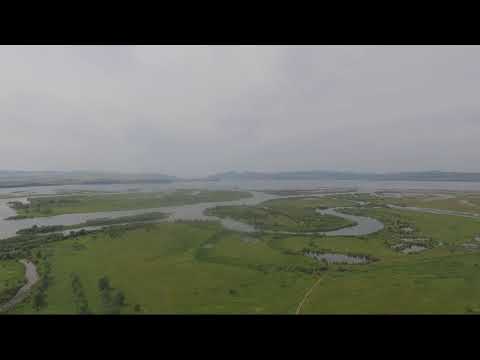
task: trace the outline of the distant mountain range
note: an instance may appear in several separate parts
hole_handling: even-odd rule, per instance
[[[160,174],[128,174],[108,172],[99,172],[77,171],[66,172],[58,171],[12,171],[0,170],[0,188],[11,187],[41,186],[56,185],[77,185],[100,184],[159,183],[163,183],[177,181],[177,177]]]
[[[381,181],[475,181],[480,181],[480,173],[466,172],[449,172],[435,171],[413,172],[383,173],[364,173],[331,171],[307,171],[275,172],[270,173],[260,172],[241,172],[231,171],[213,175],[205,178],[210,181],[231,180],[358,180]]]

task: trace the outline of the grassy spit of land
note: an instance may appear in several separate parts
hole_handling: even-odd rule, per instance
[[[351,206],[353,202],[346,200],[339,200],[332,197],[312,198],[299,198],[279,199],[267,201],[257,206],[219,206],[207,210],[207,214],[217,216],[223,218],[230,218],[244,222],[254,226],[257,230],[275,231],[302,232],[322,232],[336,230],[341,228],[356,225],[353,221],[330,215],[320,215],[315,209],[340,206]]]
[[[173,192],[161,192],[151,193],[135,192],[115,194],[87,195],[79,195],[49,196],[30,198],[30,204],[25,204],[18,202],[12,201],[11,204],[18,214],[11,219],[40,217],[74,213],[102,212],[107,211],[140,209],[155,208],[165,206],[172,206],[183,205],[207,202],[216,202],[236,200],[251,197],[251,193],[242,191],[223,191],[193,190],[178,190]]]
[[[23,235],[29,235],[50,233],[54,232],[77,229],[88,227],[106,226],[113,225],[131,223],[151,222],[165,219],[169,215],[159,212],[150,212],[152,213],[147,213],[115,218],[101,218],[89,220],[79,224],[71,225],[63,225],[41,226],[35,225],[29,228],[19,230],[16,234]]]

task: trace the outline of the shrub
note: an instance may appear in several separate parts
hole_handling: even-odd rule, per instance
[[[109,277],[103,276],[105,277],[100,278],[98,282],[98,286],[100,290],[101,291],[110,290],[110,282],[108,278]]]

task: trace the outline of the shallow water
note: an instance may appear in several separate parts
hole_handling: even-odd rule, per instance
[[[42,217],[30,219],[8,220],[4,219],[8,217],[13,216],[17,213],[7,205],[9,200],[4,199],[0,200],[0,239],[8,238],[15,235],[18,230],[31,227],[34,225],[41,226],[64,225],[66,226],[80,224],[90,220],[101,218],[113,218],[136,215],[152,212],[163,212],[171,215],[164,221],[187,220],[219,220],[226,228],[241,231],[253,231],[250,226],[231,219],[224,219],[220,220],[216,217],[204,215],[204,211],[208,208],[223,205],[255,205],[261,202],[277,197],[257,192],[252,192],[253,197],[232,201],[203,203],[177,206],[168,206],[155,208],[104,212],[83,213],[73,214],[66,214],[48,217]]]
[[[325,231],[325,235],[332,236],[356,236],[367,235],[381,230],[384,228],[384,224],[377,220],[372,218],[341,213],[332,208],[324,210],[317,209],[317,212],[324,215],[326,214],[336,216],[352,221],[356,223],[356,225],[332,231],[326,232]]]
[[[428,238],[401,238],[400,241],[405,242],[425,242],[429,240]]]
[[[336,253],[322,253],[308,252],[304,254],[306,256],[314,258],[320,261],[325,261],[330,264],[364,264],[369,262],[367,257],[358,256],[354,256]]]
[[[423,246],[413,245],[410,246],[400,251],[405,254],[416,253],[421,252],[427,250],[427,248]]]
[[[29,187],[7,188],[0,188],[0,194],[23,193],[50,194],[55,194],[60,191],[75,191],[79,190],[88,191],[109,191],[122,192],[134,189],[147,192],[162,191],[170,189],[208,189],[213,190],[224,189],[248,189],[261,191],[262,190],[296,190],[324,188],[326,189],[345,188],[355,188],[360,192],[412,190],[419,191],[423,190],[440,192],[443,191],[480,191],[480,182],[436,181],[394,181],[340,180],[240,180],[233,181],[228,180],[220,181],[181,181],[169,183],[149,184],[102,184],[80,185],[43,186]]]

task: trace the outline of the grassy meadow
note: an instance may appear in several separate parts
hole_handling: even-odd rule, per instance
[[[379,200],[374,206],[358,206],[344,211],[377,218],[385,223],[385,229],[367,236],[338,237],[255,233],[247,234],[225,230],[218,222],[184,222],[114,226],[97,232],[47,240],[29,240],[32,245],[14,258],[0,260],[0,291],[11,291],[23,281],[22,266],[15,260],[26,256],[36,263],[42,279],[27,299],[9,312],[15,314],[315,314],[438,314],[480,314],[480,248],[466,248],[465,243],[477,244],[475,238],[480,235],[480,219],[424,213],[378,207]],[[309,216],[311,207],[348,206],[359,198],[345,195],[338,198],[300,199],[286,199],[270,201],[254,208],[267,207],[294,217]],[[368,256],[372,261],[366,264],[335,264],[317,260],[303,255],[311,251],[319,253],[332,253]],[[413,244],[422,244],[423,251],[405,254],[402,249]],[[23,238],[10,243],[9,251],[25,242]],[[364,200],[374,201],[375,197],[362,196]]]
[[[17,261],[13,260],[4,260],[0,262],[0,304],[4,303],[12,297],[15,293],[17,289],[21,287],[24,283],[24,268],[22,264]]]

